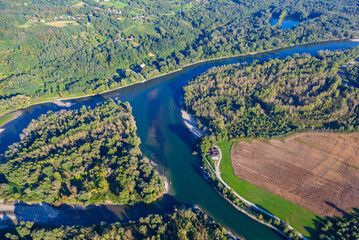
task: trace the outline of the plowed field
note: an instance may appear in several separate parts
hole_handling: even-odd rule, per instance
[[[236,175],[241,178],[266,190],[304,207],[322,216],[338,216],[354,207],[359,207],[359,134],[301,133],[288,138],[283,141],[277,140],[264,141],[260,140],[255,140],[250,143],[242,141],[234,145],[231,151],[232,164]]]

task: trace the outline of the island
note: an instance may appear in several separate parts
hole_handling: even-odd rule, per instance
[[[21,141],[10,146],[0,167],[0,199],[33,202],[47,202],[56,204],[65,203],[81,203],[85,204],[104,203],[133,204],[139,202],[149,203],[157,199],[164,191],[164,185],[161,177],[151,164],[150,160],[143,156],[139,147],[140,141],[136,134],[136,125],[128,103],[116,103],[111,99],[94,108],[83,107],[79,110],[62,110],[58,112],[53,112],[40,116],[37,120],[33,120],[20,136]]]

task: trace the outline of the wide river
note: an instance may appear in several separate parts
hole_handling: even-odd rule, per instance
[[[168,177],[170,184],[170,193],[154,203],[147,205],[141,204],[134,206],[101,205],[88,207],[63,205],[57,208],[46,205],[38,205],[16,204],[14,213],[20,221],[35,221],[39,223],[56,225],[63,224],[71,225],[80,224],[93,224],[102,221],[109,222],[135,220],[149,213],[157,213],[172,212],[175,205],[198,206],[216,220],[224,226],[245,239],[263,239],[272,240],[281,238],[277,233],[236,210],[212,188],[201,175],[201,166],[199,158],[192,155],[195,139],[182,123],[179,101],[182,94],[182,87],[190,80],[213,67],[257,59],[261,60],[269,58],[284,58],[295,53],[308,53],[314,55],[320,50],[336,50],[345,49],[359,45],[359,42],[343,41],[328,42],[285,48],[269,52],[226,59],[217,60],[196,64],[177,72],[142,83],[130,86],[102,95],[72,100],[70,109],[77,109],[84,105],[94,107],[109,97],[123,101],[127,101],[131,104],[138,128],[138,134],[142,141],[141,148],[146,156],[158,163],[160,172]],[[63,108],[51,103],[47,103],[30,107],[24,110],[21,116],[3,126],[4,130],[0,135],[0,153],[4,153],[9,145],[19,140],[19,134],[32,120],[49,111],[57,111]]]

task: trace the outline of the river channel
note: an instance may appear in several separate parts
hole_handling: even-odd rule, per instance
[[[245,239],[263,239],[272,240],[281,238],[277,233],[236,210],[212,188],[201,175],[201,164],[199,158],[192,155],[195,138],[185,126],[181,118],[180,105],[180,99],[182,95],[182,87],[190,80],[213,67],[257,59],[261,60],[269,58],[284,58],[295,53],[308,53],[314,55],[320,50],[338,50],[345,49],[359,45],[359,42],[346,41],[335,41],[284,48],[280,50],[238,57],[210,61],[197,64],[187,67],[180,71],[142,83],[129,86],[115,91],[92,97],[86,97],[69,101],[73,105],[68,109],[77,109],[84,105],[93,107],[110,97],[118,100],[130,102],[138,128],[137,132],[142,141],[141,148],[144,154],[158,164],[159,171],[167,177],[170,184],[170,192],[154,203],[148,205],[140,204],[133,206],[103,205],[86,207],[82,206],[62,205],[58,207],[53,207],[46,204],[38,204],[30,205],[23,203],[16,203],[13,213],[19,221],[33,221],[43,224],[60,225],[93,224],[102,221],[110,222],[135,220],[150,213],[163,213],[173,211],[175,205],[198,206],[217,221],[230,230]],[[9,145],[19,140],[19,134],[32,120],[49,111],[57,111],[64,108],[51,103],[46,103],[33,106],[23,110],[21,116],[3,126],[4,130],[0,135],[0,153],[4,153]]]

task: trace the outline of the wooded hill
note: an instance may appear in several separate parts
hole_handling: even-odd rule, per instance
[[[21,135],[21,141],[10,146],[0,167],[0,199],[11,200],[19,200],[32,202],[69,203],[127,203],[131,204],[142,201],[147,203],[155,200],[164,190],[162,179],[152,166],[147,158],[143,156],[139,147],[140,141],[136,134],[136,125],[128,103],[116,103],[110,100],[93,109],[83,107],[79,110],[62,110],[58,112],[50,112],[31,122]]]
[[[359,47],[347,50],[332,52],[320,52],[318,57],[307,55],[289,57],[285,59],[274,59],[258,62],[238,64],[214,68],[199,76],[184,87],[185,104],[189,111],[207,127],[210,134],[219,141],[235,138],[284,136],[290,133],[301,130],[324,129],[330,129],[341,132],[359,130],[359,89],[343,85],[338,73],[339,67],[359,55]]]
[[[230,56],[271,49],[295,44],[335,39],[359,37],[359,8],[355,1],[347,0],[339,2],[335,0],[316,1],[306,0],[295,1],[263,0],[239,1],[225,0],[177,1],[163,0],[157,1],[133,0],[112,1],[108,2],[89,0],[79,0],[15,1],[5,0],[0,2],[1,12],[0,21],[0,114],[21,108],[37,102],[63,97],[70,97],[97,93],[154,77],[180,68],[187,64],[210,58]],[[281,29],[280,24],[271,25],[270,20],[274,18],[299,20],[301,24],[290,29]],[[145,63],[144,68],[140,67],[141,63]]]

